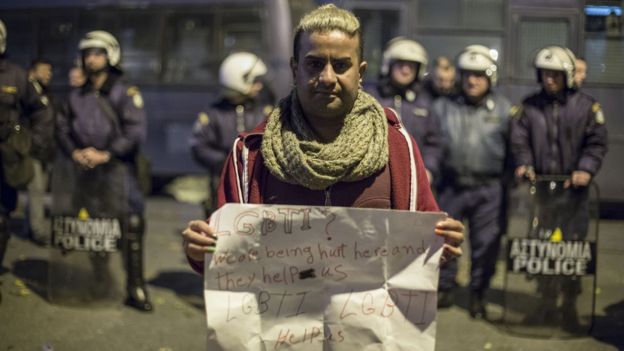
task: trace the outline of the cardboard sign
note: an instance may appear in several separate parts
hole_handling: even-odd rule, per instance
[[[216,251],[205,258],[205,294],[209,350],[356,350],[370,348],[389,350],[435,350],[437,287],[443,238],[434,234],[435,223],[444,218],[444,214],[389,210],[279,205],[252,205],[228,204],[212,215],[211,225],[216,229],[218,238]]]

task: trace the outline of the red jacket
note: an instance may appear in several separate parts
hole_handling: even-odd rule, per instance
[[[420,153],[416,143],[403,128],[392,109],[385,109],[388,122],[389,162],[388,167],[376,175],[357,182],[338,182],[331,187],[332,194],[336,194],[341,197],[331,199],[332,205],[356,207],[387,208],[402,210],[439,211],[439,208],[432,194]],[[248,133],[242,134],[235,143],[236,154],[230,153],[224,167],[218,191],[218,208],[227,203],[251,203],[255,204],[274,203],[266,194],[281,193],[275,189],[266,189],[268,183],[289,189],[283,193],[291,194],[287,204],[298,205],[317,205],[326,197],[325,190],[311,190],[298,185],[287,184],[278,180],[270,174],[264,164],[261,152],[262,136],[266,125],[266,121]],[[343,190],[343,188],[354,187],[363,192],[370,192],[378,181],[389,186],[390,195],[387,201],[372,201],[368,199],[363,200],[357,195],[347,198],[354,193],[351,189]],[[203,263],[190,261],[191,266],[199,272],[203,272]],[[416,186],[412,189],[412,166],[415,170],[414,181]],[[411,204],[412,190],[415,194],[416,200]],[[410,147],[414,158],[410,159]],[[407,137],[411,142],[412,147],[407,143]],[[245,172],[247,181],[242,181]],[[245,168],[244,157],[247,161]],[[247,197],[246,201],[240,200]],[[383,184],[379,188],[385,188]]]

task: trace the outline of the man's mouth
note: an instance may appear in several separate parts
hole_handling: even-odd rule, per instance
[[[317,91],[316,94],[317,95],[320,97],[328,99],[332,99],[332,100],[338,97],[338,96],[336,92],[326,91]]]

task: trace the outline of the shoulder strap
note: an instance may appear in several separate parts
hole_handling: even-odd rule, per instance
[[[118,115],[115,111],[109,99],[105,97],[98,93],[97,96],[97,100],[98,104],[108,118],[112,121],[116,131],[119,133],[121,129]]]

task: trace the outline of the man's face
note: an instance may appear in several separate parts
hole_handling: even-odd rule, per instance
[[[83,51],[83,56],[84,60],[85,70],[88,73],[97,73],[102,71],[108,66],[108,62],[107,55],[105,50],[100,48],[91,48]]]
[[[434,75],[433,81],[435,89],[441,94],[447,94],[451,92],[453,88],[455,81],[455,70],[451,68],[449,69],[438,69]]]
[[[38,63],[33,67],[32,72],[32,77],[37,80],[40,84],[44,86],[48,86],[52,78],[52,68],[51,64],[43,63]]]
[[[359,38],[350,36],[339,30],[326,32],[301,33],[300,49],[296,57],[291,59],[291,67],[298,97],[303,111],[308,120],[315,120],[343,119],[351,110],[357,97],[359,84],[367,66],[366,62],[360,62],[359,55]]]
[[[581,87],[586,77],[587,66],[585,61],[583,60],[578,59],[576,60],[575,73],[574,80],[577,87]]]
[[[394,61],[391,67],[391,80],[394,85],[400,87],[404,87],[410,85],[417,78],[417,73],[418,63],[410,61],[398,60]]]
[[[558,93],[563,90],[565,86],[564,79],[564,72],[552,70],[543,69],[540,70],[542,85],[545,91],[550,94],[554,94]]]
[[[465,95],[469,98],[475,100],[481,99],[486,94],[489,89],[489,80],[485,73],[486,72],[470,71],[462,71],[462,88]]]

